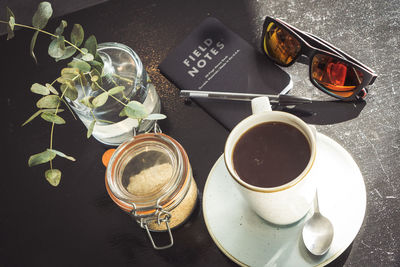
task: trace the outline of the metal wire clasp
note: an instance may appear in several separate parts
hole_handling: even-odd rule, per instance
[[[148,133],[153,131],[153,132],[157,134],[158,133],[162,133],[162,130],[157,122],[158,121],[154,121],[154,123],[152,127],[147,131],[144,133]],[[134,127],[133,130],[133,137],[136,137],[134,136],[138,135],[138,132],[137,127]]]
[[[163,209],[161,205],[160,206],[157,200],[157,205],[150,208],[155,209],[155,212],[151,215],[153,216],[141,216],[137,214],[137,210],[138,211],[142,209],[137,209],[136,204],[132,203],[133,208],[130,213],[135,218],[142,228],[145,228],[149,238],[152,244],[154,249],[160,250],[172,247],[174,243],[172,233],[170,228],[169,223],[171,217],[171,213]],[[148,223],[152,221],[156,221],[156,222],[159,226],[163,221],[166,225],[170,241],[170,243],[164,246],[157,246],[155,243],[150,231],[148,227]]]

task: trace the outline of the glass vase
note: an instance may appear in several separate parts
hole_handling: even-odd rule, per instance
[[[139,57],[132,49],[125,45],[113,42],[99,43],[97,51],[104,64],[103,71],[100,78],[99,83],[104,90],[95,89],[94,91],[89,82],[87,85],[77,86],[78,94],[77,100],[69,101],[71,107],[86,127],[89,128],[95,117],[96,121],[91,135],[103,144],[116,146],[132,138],[135,133],[142,133],[150,131],[154,126],[156,122],[143,120],[139,125],[138,120],[126,117],[121,117],[120,113],[124,107],[123,103],[126,104],[130,101],[134,100],[143,104],[149,114],[160,112],[161,108],[160,100],[153,84],[151,83],[147,73]],[[83,104],[81,100],[87,96],[91,96],[95,97],[107,90],[117,86],[124,86],[125,88],[122,92],[108,97],[107,101],[104,105],[92,109]]]

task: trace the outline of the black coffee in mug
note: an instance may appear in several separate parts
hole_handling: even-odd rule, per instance
[[[311,155],[310,145],[307,139],[302,132],[295,127],[289,124],[281,122],[266,122],[257,125],[246,131],[239,139],[235,145],[233,152],[233,165],[236,172],[243,181],[254,186],[268,188],[280,186],[292,181],[300,175],[309,163]]]

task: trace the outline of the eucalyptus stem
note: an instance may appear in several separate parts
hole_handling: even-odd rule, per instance
[[[50,137],[50,144],[49,148],[52,149],[53,147],[53,139],[55,123],[53,121],[52,123]],[[64,93],[63,91],[60,97],[60,101],[57,105],[55,112],[56,115],[58,112],[58,110],[60,106],[61,100],[64,96],[64,95],[67,90],[64,90]],[[50,160],[50,169],[53,169],[52,162],[52,160]]]
[[[15,26],[18,26],[27,28],[31,29],[36,30],[42,33],[47,34],[53,37],[58,38],[59,38],[59,36],[46,31],[42,30],[38,28],[32,27],[27,25],[19,24],[16,23]],[[83,51],[77,46],[67,40],[64,39],[64,42],[70,45],[80,52],[81,54],[85,54],[85,52]]]
[[[54,79],[52,83],[50,83],[51,87],[57,80],[56,78],[55,81]]]
[[[110,94],[108,94],[108,95],[121,104],[125,106],[127,106],[127,105],[114,96]],[[95,82],[96,86],[97,86],[103,91],[108,93],[108,91],[106,90],[97,83],[99,82]]]
[[[94,82],[96,86],[102,90],[103,92],[107,92],[107,94],[113,98],[115,100],[121,104],[125,106],[127,105],[125,104],[119,100],[119,99],[108,93],[108,91],[101,86],[100,85],[96,80],[95,82]],[[92,72],[89,72],[88,74],[92,79],[93,75],[92,77]],[[113,80],[114,85],[118,86],[118,85],[111,77],[112,82]]]
[[[129,98],[125,96],[124,92],[122,90],[121,94],[122,92],[122,96],[125,100],[129,101],[130,99]]]
[[[55,124],[53,121],[52,124],[50,138],[50,147],[48,148],[52,149],[53,144],[53,140],[54,128]],[[60,97],[60,101],[57,105],[55,112],[56,115],[58,112],[59,106],[60,108],[61,101],[64,97],[65,94],[67,90],[63,90],[65,91],[60,93],[62,93]],[[58,80],[56,79],[50,84],[52,85]],[[50,167],[52,170],[52,161],[50,161]]]
[[[126,100],[129,101],[130,99],[126,97],[124,91],[120,92],[122,93],[122,97]],[[115,80],[111,77],[111,79],[112,83],[116,86],[119,86]]]
[[[84,95],[85,98],[87,96],[85,91],[84,88],[84,87],[81,76],[79,74],[79,80],[81,85],[82,91]],[[97,122],[96,118],[93,112],[93,108],[90,108],[90,111],[92,115],[94,121]]]
[[[58,38],[59,36],[46,31],[38,28],[27,25],[15,23],[14,25],[17,26],[30,29],[41,32],[42,33],[49,35],[53,37]],[[81,54],[85,54],[85,52],[83,51],[78,47],[72,43],[67,40],[64,40],[64,42],[70,45],[80,52]],[[8,22],[1,20],[0,19],[0,23],[8,24]]]
[[[81,76],[79,75],[77,75],[77,76],[73,78],[73,80],[77,77],[79,77],[79,81],[82,89],[82,91],[84,95],[85,98],[87,96],[85,91],[84,88]]]
[[[126,78],[114,73],[111,74],[121,80],[125,81],[131,84],[133,83],[133,80]]]
[[[118,86],[118,85],[115,80],[111,77],[111,79],[112,83],[116,86]]]
[[[77,120],[77,119],[74,113],[69,105],[65,100],[66,99],[62,99],[62,100],[67,107],[68,109],[71,113],[74,119]]]

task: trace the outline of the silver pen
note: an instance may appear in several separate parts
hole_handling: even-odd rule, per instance
[[[282,94],[277,95],[259,94],[242,93],[224,92],[208,91],[186,90],[180,90],[180,97],[202,98],[217,99],[225,100],[244,101],[250,101],[254,98],[262,96],[267,96],[271,103],[275,104],[286,105],[292,105],[310,103],[313,101],[311,99]]]

